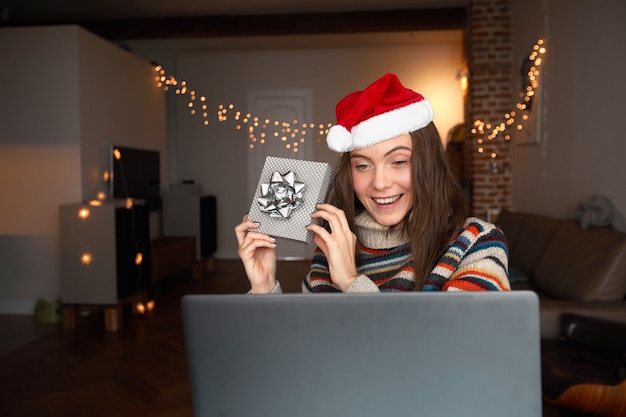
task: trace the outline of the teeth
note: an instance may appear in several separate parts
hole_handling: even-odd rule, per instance
[[[382,198],[380,199],[374,198],[374,201],[379,204],[390,204],[396,201],[400,198],[400,196],[396,196],[394,197],[386,198]]]

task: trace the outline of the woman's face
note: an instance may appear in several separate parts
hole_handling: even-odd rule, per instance
[[[350,160],[353,185],[356,196],[373,218],[380,224],[386,226],[392,226],[400,223],[411,208],[413,194],[412,189],[412,170],[411,166],[412,146],[412,140],[410,134],[405,134],[380,142],[370,147],[350,152]]]

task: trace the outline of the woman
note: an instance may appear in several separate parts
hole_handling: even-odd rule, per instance
[[[354,292],[510,290],[508,278],[508,255],[505,237],[496,226],[476,218],[468,218],[465,198],[448,165],[438,132],[433,123],[433,112],[427,99],[402,85],[394,74],[387,74],[362,91],[351,93],[336,104],[337,124],[330,129],[327,139],[329,148],[342,154],[325,204],[319,204],[312,218],[324,219],[326,228],[314,223],[306,228],[314,234],[314,241],[317,246],[310,271],[303,283],[303,292]],[[276,279],[276,241],[271,236],[253,231],[259,225],[246,217],[235,229],[241,258],[251,285],[250,293],[281,293],[280,283]]]

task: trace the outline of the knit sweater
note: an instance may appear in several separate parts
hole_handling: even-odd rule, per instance
[[[422,291],[463,291],[510,290],[508,278],[508,251],[504,234],[495,226],[477,218],[470,217],[465,221],[464,228],[449,246],[427,278],[422,287]],[[392,231],[376,222],[366,211],[356,217],[357,253],[357,271],[359,275],[345,292],[351,293],[408,291],[413,291],[415,285],[414,272],[411,260],[410,240],[402,235],[400,231]],[[331,281],[327,259],[318,247],[314,254],[310,271],[305,278],[302,288],[303,292],[340,292],[339,288]],[[273,293],[281,292],[280,284],[276,284]]]

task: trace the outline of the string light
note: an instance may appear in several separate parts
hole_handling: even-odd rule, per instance
[[[137,281],[138,286],[137,291],[138,302],[134,304],[135,311],[143,315],[147,311],[152,311],[155,307],[155,300],[148,300],[141,283],[141,269],[137,269],[138,276]],[[88,242],[84,242],[86,248],[80,256],[80,260],[81,264],[87,266],[91,264],[93,260],[93,256],[88,249]],[[102,206],[106,201],[107,195],[103,192],[99,192],[96,199],[89,201],[89,206],[94,207]],[[91,215],[91,210],[86,207],[80,207],[77,212],[77,217],[82,220],[87,220]],[[134,260],[135,265],[140,266],[143,264],[143,253],[139,249],[136,239],[133,239],[137,251]],[[123,208],[130,210],[134,208],[134,200],[129,196],[123,200]],[[113,158],[118,161],[122,161],[122,152],[115,147],[112,151]],[[103,175],[104,182],[112,180],[112,175],[109,171],[105,171]],[[124,172],[122,169],[121,174],[123,180],[124,178]],[[146,300],[144,304],[142,300]],[[162,79],[159,76],[158,80]],[[134,234],[134,226],[133,231]]]
[[[241,130],[247,127],[249,142],[248,149],[253,149],[259,144],[265,144],[267,136],[280,139],[284,144],[285,148],[297,153],[299,148],[296,142],[303,144],[312,133],[306,130],[307,124],[296,120],[290,122],[265,119],[262,123],[259,118],[248,113],[242,118],[242,112],[236,109],[233,103],[227,105],[219,104],[215,113],[216,118],[218,122],[225,122],[230,119],[235,122],[234,130]],[[183,80],[179,83],[173,75],[167,74],[159,64],[155,69],[157,75],[155,76],[156,86],[167,92],[171,86],[181,86],[174,90],[176,95],[188,95],[187,106],[191,115],[201,116],[203,126],[209,126],[209,112],[206,104],[207,96],[200,96],[201,110],[197,112],[195,102],[198,98],[195,91],[188,89],[187,81]],[[319,144],[326,135],[333,124],[329,122],[327,126],[320,124],[317,132],[319,136],[316,139]],[[314,124],[310,123],[310,128],[313,133]],[[289,141],[287,136],[297,141]],[[301,123],[302,129],[296,129]],[[230,112],[235,114],[229,117]]]
[[[299,149],[297,143],[305,143],[310,131],[318,133],[316,139],[318,143],[327,135],[332,123],[320,124],[316,127],[314,123],[301,123],[302,130],[296,128],[300,124],[298,120],[278,122],[267,119],[259,124],[259,118],[248,113],[242,119],[242,112],[236,109],[233,104],[225,105],[220,103],[215,114],[219,123],[229,120],[228,113],[233,110],[234,115],[231,119],[235,122],[235,130],[241,130],[247,126],[249,142],[248,149],[254,149],[257,145],[266,143],[266,137],[278,138],[283,142],[286,149],[291,149],[295,154]],[[485,153],[484,144],[485,140],[491,143],[503,134],[506,141],[510,141],[511,137],[507,132],[511,127],[518,131],[524,129],[524,124],[529,118],[527,113],[538,88],[540,70],[543,56],[546,52],[543,39],[539,39],[528,56],[529,68],[527,74],[528,83],[519,95],[520,99],[515,105],[515,109],[503,116],[503,121],[493,125],[477,119],[474,123],[471,131],[479,144],[478,153]],[[187,81],[183,80],[179,83],[173,75],[166,74],[162,66],[158,65],[154,68],[156,72],[155,80],[158,87],[168,91],[171,86],[180,86],[174,90],[177,95],[189,95],[187,105],[192,115],[200,115],[204,126],[210,125],[205,96],[200,96],[201,111],[197,113],[195,103],[198,99],[195,90],[189,90]],[[495,152],[490,152],[490,157],[494,159],[498,156]],[[519,111],[521,120],[516,119]],[[296,141],[289,141],[287,135]],[[464,70],[462,76],[468,73]]]
[[[503,115],[504,121],[494,125],[482,121],[478,119],[474,121],[471,132],[475,137],[478,144],[483,145],[485,139],[488,141],[493,141],[511,128],[518,132],[524,129],[524,125],[529,119],[530,106],[539,86],[539,68],[542,63],[542,58],[546,51],[544,39],[539,39],[532,49],[533,49],[528,58],[529,67],[526,76],[528,82],[519,94],[520,99],[515,105],[515,109]],[[479,146],[477,150],[481,154],[485,152],[484,146]],[[511,137],[508,133],[504,135],[505,141],[510,141]],[[493,159],[497,158],[496,152],[491,152],[489,156]]]
[[[140,314],[144,314],[146,309],[144,304],[141,302],[137,302],[135,305],[135,310]]]
[[[86,220],[90,215],[90,210],[87,208],[80,208],[78,212],[78,217],[83,220]]]
[[[80,258],[82,264],[85,265],[90,265],[92,261],[92,255],[89,253],[86,252],[82,254]]]

